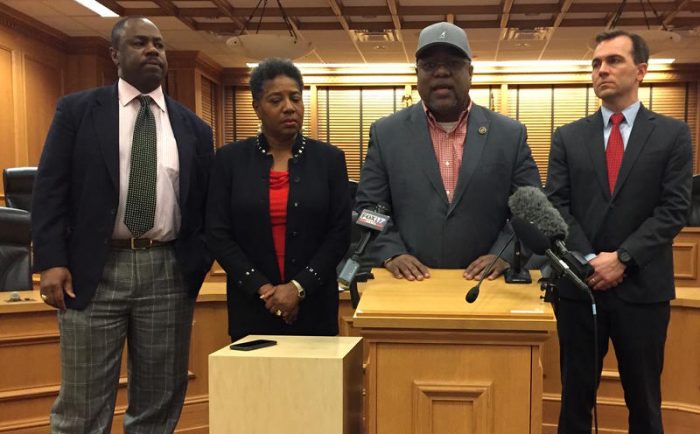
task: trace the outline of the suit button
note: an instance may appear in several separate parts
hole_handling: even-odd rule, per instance
[[[297,208],[299,207],[299,203],[300,202],[296,201],[293,203],[293,207]]]
[[[297,262],[295,258],[292,258],[290,261],[291,264],[296,264],[296,262]]]
[[[295,176],[293,180],[294,183],[298,183],[300,182],[300,178],[299,176]]]
[[[116,214],[116,209],[112,208],[114,209],[111,209],[111,214],[114,215]]]
[[[298,236],[298,232],[297,231],[293,231],[291,235],[293,236],[291,237],[296,237]]]

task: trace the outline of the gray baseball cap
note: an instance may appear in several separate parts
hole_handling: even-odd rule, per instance
[[[426,27],[420,32],[417,49],[415,55],[418,59],[424,51],[431,47],[438,45],[446,45],[454,48],[465,55],[467,59],[472,60],[471,51],[465,31],[459,27],[448,22],[439,22]]]

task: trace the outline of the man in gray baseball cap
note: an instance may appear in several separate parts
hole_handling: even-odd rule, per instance
[[[418,44],[416,52],[416,58],[421,57],[421,54],[430,48],[438,45],[451,46],[458,52],[463,54],[468,60],[472,60],[471,50],[469,44],[466,33],[462,29],[455,25],[448,22],[440,22],[431,25],[425,28],[420,32]]]
[[[360,210],[381,202],[391,204],[392,220],[368,250],[368,256],[373,265],[383,265],[399,279],[422,280],[430,276],[429,268],[461,268],[466,279],[477,279],[494,263],[487,277],[494,279],[510,266],[506,260],[497,259],[495,254],[509,239],[507,199],[518,186],[542,184],[526,140],[525,127],[518,122],[473,103],[469,96],[473,68],[471,64],[472,55],[467,36],[461,28],[448,22],[439,22],[424,28],[420,33],[416,53],[417,88],[422,101],[376,122],[371,128],[369,145],[356,198],[356,208]],[[513,255],[508,253],[503,257],[510,259]]]

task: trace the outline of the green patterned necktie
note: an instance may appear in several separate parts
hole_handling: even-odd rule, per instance
[[[150,96],[140,95],[139,100],[141,104],[136,120],[132,143],[131,158],[128,191],[125,212],[124,222],[135,238],[139,238],[153,227],[155,214],[156,200],[157,160],[156,135],[156,128],[154,116],[148,105],[153,101]]]

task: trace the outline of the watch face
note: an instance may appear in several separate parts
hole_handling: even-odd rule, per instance
[[[619,252],[618,253],[618,258],[623,264],[627,264],[630,262],[631,258],[631,256],[625,251],[621,251]]]

